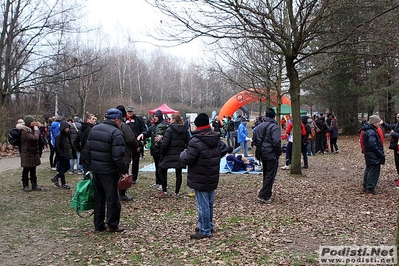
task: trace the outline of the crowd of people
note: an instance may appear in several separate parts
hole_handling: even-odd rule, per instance
[[[248,159],[248,141],[260,151],[258,159],[263,168],[263,183],[256,199],[262,203],[271,203],[273,186],[279,165],[279,159],[282,154],[282,129],[287,136],[286,157],[283,169],[289,169],[292,157],[292,144],[294,140],[302,142],[301,151],[303,158],[303,168],[309,168],[308,156],[330,152],[338,153],[338,132],[337,121],[332,114],[301,118],[301,137],[293,136],[293,123],[289,117],[280,128],[276,120],[276,112],[269,107],[264,117],[258,117],[253,124],[253,137],[249,138],[247,126],[248,118],[239,116],[235,119],[229,116],[220,120],[216,116],[211,122],[207,114],[201,112],[194,120],[195,130],[191,130],[191,121],[178,115],[164,116],[161,110],[157,110],[146,122],[144,118],[136,114],[134,108],[120,105],[108,110],[102,123],[92,114],[87,114],[84,120],[77,116],[66,121],[61,117],[50,118],[47,125],[36,122],[33,116],[25,116],[16,126],[21,132],[21,145],[19,146],[21,157],[23,191],[42,190],[37,183],[36,168],[40,163],[41,149],[50,149],[49,161],[51,170],[58,171],[51,181],[54,185],[63,189],[71,189],[67,182],[65,173],[74,174],[76,168],[78,174],[92,173],[95,196],[94,215],[94,231],[120,232],[124,230],[120,225],[121,201],[132,201],[132,197],[127,195],[125,190],[117,190],[119,180],[126,180],[131,173],[133,185],[138,179],[139,165],[146,143],[151,143],[149,148],[155,164],[155,186],[160,192],[154,196],[161,199],[169,197],[167,177],[169,169],[175,169],[176,183],[173,196],[178,200],[182,183],[182,170],[188,166],[187,185],[194,191],[198,214],[198,226],[190,237],[194,239],[209,238],[214,230],[213,215],[215,193],[219,179],[220,159],[226,154],[230,169],[250,171],[254,168],[254,162]],[[362,141],[366,164],[363,179],[364,192],[375,195],[381,166],[385,161],[381,126],[391,131],[391,142],[390,149],[395,149],[395,163],[399,175],[399,126],[385,124],[378,116],[372,115],[362,129]],[[237,130],[237,138],[232,136]],[[226,138],[227,146],[222,139]],[[243,154],[236,155],[242,150]]]

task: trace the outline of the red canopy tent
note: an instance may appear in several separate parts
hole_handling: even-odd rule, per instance
[[[150,110],[149,109],[149,114],[154,114],[157,110],[161,110],[163,114],[179,114],[179,111],[177,111],[171,108],[164,103],[165,104],[163,104],[157,108]]]

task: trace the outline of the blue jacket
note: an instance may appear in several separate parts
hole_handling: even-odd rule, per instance
[[[59,120],[55,120],[57,121],[52,122],[50,128],[51,145],[55,148],[56,144],[56,137],[60,131],[60,127],[61,121]]]
[[[338,138],[338,130],[336,129],[331,125],[329,129],[330,134],[330,138]]]
[[[95,125],[90,131],[87,141],[86,146],[88,158],[86,162],[90,164],[90,171],[103,174],[113,174],[117,172],[124,174],[128,173],[128,164],[125,160],[125,144],[124,137],[120,129],[116,125],[114,121],[109,120],[105,120],[103,124]]]
[[[246,125],[246,122],[241,122],[238,128],[238,135],[237,142],[240,143],[247,141],[246,138],[247,136],[248,138],[248,133]]]
[[[379,136],[377,132],[377,128],[372,125],[365,123],[362,129],[364,131],[363,136],[364,149],[364,153],[366,164],[367,165],[385,164],[385,156],[383,148],[383,145]]]

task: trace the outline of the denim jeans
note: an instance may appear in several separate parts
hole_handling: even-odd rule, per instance
[[[234,144],[233,131],[227,131],[226,134],[227,142],[227,146],[235,147],[234,146]]]
[[[214,204],[215,190],[209,191],[199,191],[195,190],[195,197],[198,213],[198,223],[199,233],[203,235],[210,236],[211,232],[214,228],[213,218]]]
[[[287,144],[286,153],[286,161],[285,165],[289,166],[290,164],[291,166],[292,152],[292,147],[293,143],[292,142],[288,142]]]
[[[306,142],[304,143],[302,143],[301,152],[303,156],[304,164],[304,166],[308,166],[308,156],[307,151],[308,143]]]
[[[69,171],[73,173],[74,171],[74,164],[76,160],[77,160],[77,168],[78,172],[83,173],[83,166],[79,164],[80,160],[80,152],[77,152],[76,150],[77,159],[73,159],[70,159],[70,167]]]
[[[248,150],[247,141],[242,141],[244,142],[241,142],[239,147],[236,148],[233,152],[234,154],[238,153],[241,149],[244,149],[244,156],[247,157],[248,155]]]

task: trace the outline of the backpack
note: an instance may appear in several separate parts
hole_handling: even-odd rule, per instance
[[[310,127],[310,132],[307,138],[307,142],[308,142],[313,139],[315,138],[316,134],[316,132],[314,128]]]
[[[72,199],[71,206],[72,208],[76,209],[77,214],[81,217],[80,212],[92,209],[94,209],[94,188],[92,182],[92,174],[89,170],[85,175],[82,180],[77,183],[75,193]],[[95,212],[93,211],[94,212],[88,216],[90,216]]]
[[[9,133],[7,137],[8,142],[12,145],[15,146],[20,146],[21,144],[21,137],[20,130],[16,128],[13,128]]]

